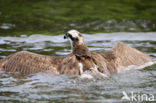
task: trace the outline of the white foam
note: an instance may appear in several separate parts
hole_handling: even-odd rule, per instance
[[[145,32],[133,33],[122,32],[119,32],[115,33],[99,33],[92,35],[87,34],[83,34],[85,41],[85,42],[100,41],[104,40],[117,41],[127,40],[132,41],[136,40],[139,41],[139,40],[141,41],[145,40],[156,41],[156,32],[149,32],[143,33]],[[28,36],[20,37],[0,37],[0,44],[3,44],[7,42],[5,41],[16,42],[21,42],[32,43],[48,41],[56,43],[60,43],[68,41],[64,39],[63,40],[63,35],[53,36],[44,35],[38,34],[33,34],[33,35],[26,37]]]
[[[148,62],[142,65],[136,66],[138,65],[132,65],[125,67],[122,66],[118,68],[118,73],[130,70],[140,70],[145,68],[146,67],[150,66],[154,64],[156,64],[156,61],[152,62]]]
[[[47,41],[58,43],[63,42],[65,42],[64,38],[63,40],[63,35],[54,36],[50,36],[38,34],[36,34],[26,37],[0,37],[0,43],[5,43],[6,41],[15,42],[20,42],[33,43]]]
[[[98,33],[93,35],[85,34],[85,35],[83,34],[85,41],[89,42],[90,41],[99,41],[103,40],[118,41],[126,40],[131,41],[135,41],[133,40],[141,41],[145,40],[156,41],[156,32],[145,32],[147,33],[143,32],[139,32],[135,33],[131,32],[118,32],[114,33]]]
[[[93,76],[89,75],[91,74],[86,74],[84,73],[79,77],[82,79],[93,79]]]

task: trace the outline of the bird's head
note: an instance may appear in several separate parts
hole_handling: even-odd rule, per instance
[[[67,31],[67,32],[64,37],[64,39],[68,38],[73,42],[71,43],[75,42],[73,43],[78,43],[79,45],[84,44],[84,40],[82,35],[81,34],[81,33],[76,30],[71,30]]]

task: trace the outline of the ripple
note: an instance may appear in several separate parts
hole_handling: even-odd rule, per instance
[[[155,89],[156,81],[156,65],[148,67],[144,70],[138,71],[139,70],[129,71],[124,72],[126,73],[122,73],[111,75],[110,79],[103,79],[85,80],[79,79],[79,76],[71,76],[61,75],[57,76],[50,73],[39,73],[27,76],[21,77],[23,76],[15,76],[10,73],[5,73],[7,72],[0,71],[0,102],[41,102],[45,103],[54,102],[87,102],[104,103],[102,102],[118,103],[123,102],[121,99],[122,95],[122,91],[126,91],[128,93],[132,92],[130,91],[152,94],[156,95]],[[69,42],[63,39],[63,35],[55,36],[49,36],[38,34],[33,35],[29,36],[24,35],[19,37],[0,37],[0,56],[3,57],[21,50],[27,50],[46,55],[68,55],[71,51]],[[150,55],[155,59],[156,57],[156,32],[138,33],[123,33],[117,33],[99,33],[91,35],[89,34],[84,34],[86,44],[88,45],[90,50],[100,52],[106,51],[113,47],[117,41],[121,41],[126,43],[131,46],[136,48]],[[108,23],[112,23],[109,20]]]
[[[132,41],[136,40],[141,41],[145,40],[156,41],[156,33],[154,32],[149,32],[143,33],[145,32],[135,33],[119,32],[115,32],[117,33],[99,33],[92,35],[87,34],[83,34],[84,38],[85,36],[85,40],[86,42],[93,41],[98,41],[103,40],[101,41],[105,40],[116,41],[127,40]],[[16,37],[0,37],[0,43],[4,43],[6,41],[15,42],[19,42],[34,43],[39,42],[48,41],[56,43],[60,43],[68,41],[63,39],[63,35],[55,36],[50,36],[38,34],[35,34],[30,36],[26,37],[28,36]]]

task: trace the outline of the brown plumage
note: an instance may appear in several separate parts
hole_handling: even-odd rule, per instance
[[[152,62],[152,59],[148,56],[137,50],[125,44],[120,42],[116,44],[116,46],[111,50],[105,53],[100,53],[90,52],[85,44],[83,40],[83,37],[78,31],[74,30],[69,30],[65,36],[65,38],[70,38],[72,42],[72,48],[73,52],[70,54],[66,56],[60,57],[54,57],[41,55],[25,51],[18,52],[9,56],[4,59],[0,60],[0,70],[6,71],[9,72],[19,72],[23,74],[27,74],[50,71],[54,73],[55,74],[67,74],[71,75],[72,74],[77,74],[75,75],[81,74],[86,71],[94,71],[105,74],[111,74],[123,71],[126,71],[124,70],[127,66],[134,65],[142,65],[148,62]]]
[[[134,65],[139,66],[149,62],[153,62],[151,58],[143,53],[121,42],[118,42],[115,47],[111,50],[105,53],[101,53],[97,54],[98,53],[92,53],[92,56],[95,62],[99,67],[99,71],[106,74],[111,74],[119,72],[125,71],[126,67],[131,66],[129,65]]]
[[[26,51],[22,51],[11,55],[6,58],[1,60],[0,62],[0,66],[1,70],[3,70],[9,72],[19,72],[23,74],[27,74],[40,72],[47,71],[51,71],[57,74],[57,72],[58,64],[63,60],[61,59],[65,57],[56,58],[56,57],[45,56],[33,53]]]

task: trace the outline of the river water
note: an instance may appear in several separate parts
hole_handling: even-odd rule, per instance
[[[144,94],[149,98],[152,94],[155,98],[154,99],[156,102],[156,64],[143,70],[138,70],[128,71],[124,73],[116,74],[112,75],[109,79],[94,79],[90,80],[86,79],[80,79],[79,76],[70,76],[62,75],[56,76],[51,73],[39,73],[27,76],[21,77],[23,76],[16,76],[10,73],[6,73],[2,71],[0,73],[0,103],[32,103],[65,103],[63,102],[70,103],[81,103],[79,102],[88,103],[129,103],[129,101],[133,102],[134,101],[141,102],[140,96]],[[22,35],[19,37],[12,37],[8,36],[0,37],[0,59],[4,58],[10,54],[23,50],[31,51],[35,53],[54,56],[66,55],[71,52],[70,45],[68,41],[63,39],[63,35],[53,36],[47,36],[39,34],[29,35],[31,36]],[[134,33],[129,33],[119,32],[117,33],[109,33],[87,34],[83,34],[85,38],[85,41],[91,51],[99,52],[103,52],[111,49],[116,42],[121,41],[149,55],[154,59],[156,59],[156,32],[150,32],[142,33],[144,32]],[[123,92],[127,93],[129,97],[133,94],[137,95],[134,99],[130,98],[130,100],[122,100]],[[144,98],[143,102],[146,102],[146,98]]]

